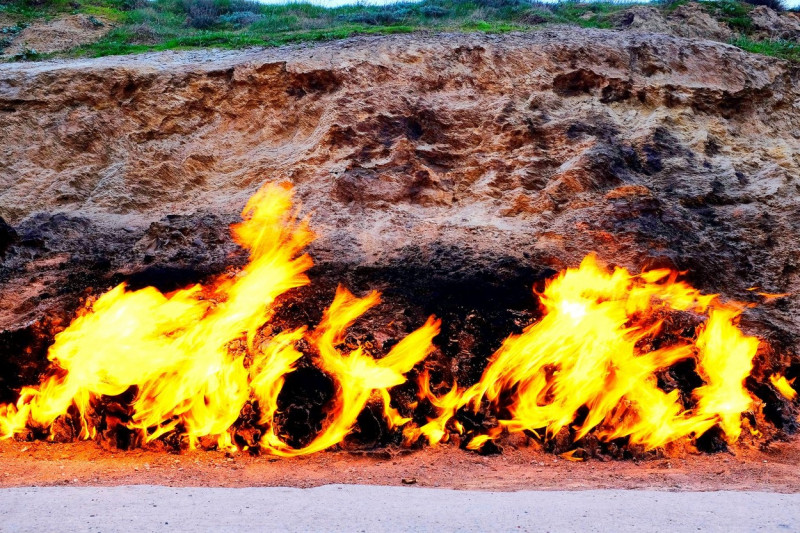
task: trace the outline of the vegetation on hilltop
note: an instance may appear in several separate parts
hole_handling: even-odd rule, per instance
[[[265,5],[248,0],[7,0],[0,7],[0,49],[10,46],[14,36],[30,24],[68,14],[83,14],[93,23],[108,25],[110,29],[101,39],[57,54],[63,56],[101,56],[173,49],[205,47],[236,48],[251,46],[273,46],[287,43],[336,39],[359,34],[385,34],[421,31],[474,31],[489,32],[526,31],[550,24],[569,24],[585,27],[614,28],[614,15],[637,4],[622,2],[601,2],[585,3],[570,1],[548,4],[527,0],[424,0],[418,3],[399,3],[388,6],[355,5],[336,8],[324,8],[305,3],[293,3],[285,5]],[[711,0],[700,4],[712,15],[738,33],[731,43],[746,50],[792,60],[798,60],[797,42],[751,40],[749,12],[757,4],[783,10],[782,0]],[[12,57],[16,60],[33,59],[54,56],[26,48]],[[668,13],[689,0],[675,0],[653,4]]]

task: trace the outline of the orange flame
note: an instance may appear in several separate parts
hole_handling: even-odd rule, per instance
[[[293,345],[307,334],[304,328],[278,334],[263,345],[255,346],[256,334],[271,318],[273,300],[286,291],[309,283],[304,272],[313,265],[309,256],[299,253],[314,238],[306,223],[291,212],[291,189],[269,184],[252,197],[243,211],[244,221],[232,228],[236,241],[250,251],[250,263],[235,276],[221,276],[206,288],[198,285],[166,295],[153,288],[130,292],[121,284],[102,296],[57,337],[47,356],[62,371],[36,387],[24,388],[16,405],[0,406],[0,436],[7,438],[22,431],[28,424],[47,428],[74,403],[81,416],[82,438],[92,438],[96,433],[86,416],[93,399],[121,394],[131,387],[137,387],[130,427],[145,432],[147,442],[181,426],[192,448],[200,437],[216,437],[220,448],[233,448],[229,431],[249,398],[258,399],[262,424],[271,428],[261,446],[278,455],[296,455],[321,450],[342,440],[373,393],[405,382],[404,374],[432,351],[431,340],[438,332],[438,323],[432,319],[397,344],[389,355],[377,361],[357,350],[344,357],[335,349],[347,327],[380,299],[376,292],[360,300],[341,288],[318,329],[309,337],[320,351],[319,365],[340,381],[338,397],[326,428],[306,449],[289,449],[275,434],[272,422],[283,381],[301,355]],[[249,369],[245,368],[243,354],[237,355],[229,346],[243,337],[248,351],[253,357]]]
[[[267,440],[261,442],[262,446],[275,455],[292,456],[307,454],[323,450],[343,440],[374,393],[379,393],[384,402],[384,407],[388,405],[388,389],[406,382],[405,374],[433,350],[432,340],[439,330],[439,322],[431,318],[419,329],[405,337],[382,359],[377,360],[363,353],[361,346],[344,356],[335,347],[344,341],[344,331],[361,315],[379,302],[379,295],[374,292],[363,298],[357,298],[344,288],[339,287],[333,302],[325,313],[321,324],[312,338],[320,354],[320,367],[338,380],[337,397],[329,414],[327,427],[306,447],[299,449],[288,447],[273,434],[267,436]],[[396,418],[390,422],[398,423]]]
[[[402,427],[407,444],[425,437],[431,445],[447,440],[451,432],[465,433],[456,417],[460,408],[478,410],[483,404],[510,415],[497,427],[473,436],[467,447],[475,450],[504,431],[529,431],[548,438],[571,426],[576,440],[593,431],[605,441],[623,437],[648,449],[701,434],[717,424],[731,443],[739,437],[742,413],[750,408],[752,399],[744,386],[760,341],[741,332],[736,324],[743,307],[699,292],[665,269],[634,275],[621,268],[606,271],[590,254],[578,268],[568,269],[550,281],[540,296],[543,318],[502,342],[477,384],[463,389],[455,384],[441,397],[432,392],[428,372],[420,373],[419,397],[428,401],[439,414],[418,427],[391,406],[389,390],[406,382],[406,374],[434,350],[432,342],[441,324],[433,318],[399,342],[384,358],[375,359],[359,347],[345,354],[340,346],[348,328],[381,299],[375,291],[359,299],[341,286],[318,326],[310,332],[306,327],[279,333],[264,341],[259,333],[271,320],[275,298],[310,281],[305,274],[313,262],[302,251],[314,236],[292,207],[289,187],[267,185],[254,195],[243,211],[243,221],[232,228],[235,240],[250,252],[250,262],[238,273],[221,275],[212,282],[164,294],[151,287],[131,292],[121,284],[88,305],[67,329],[57,335],[48,355],[56,370],[37,387],[25,387],[15,405],[0,405],[0,438],[9,438],[30,426],[48,428],[74,405],[80,417],[82,439],[97,434],[88,415],[97,399],[136,389],[129,426],[151,441],[172,430],[181,431],[193,448],[200,438],[215,438],[220,448],[235,449],[230,431],[248,400],[257,402],[264,433],[258,445],[266,452],[285,457],[321,451],[342,441],[352,429],[360,412],[372,401],[381,401],[388,427]],[[304,448],[296,449],[283,442],[274,423],[280,389],[302,355],[296,346],[303,338],[316,349],[315,364],[336,381],[335,394],[322,430]],[[693,390],[691,398],[682,398],[678,390],[666,391],[658,386],[657,375],[677,362],[692,358],[704,385]],[[666,316],[676,311],[708,315],[693,339],[678,339],[660,346],[658,337]],[[773,379],[782,394],[793,388]]]
[[[608,440],[622,437],[651,449],[690,435],[698,436],[717,423],[732,442],[739,437],[741,413],[749,408],[752,401],[744,386],[760,341],[742,334],[734,323],[741,310],[732,304],[721,304],[714,295],[703,295],[685,283],[676,281],[676,273],[666,270],[653,270],[634,277],[621,267],[609,272],[599,267],[590,254],[577,269],[569,269],[550,281],[540,296],[545,316],[520,334],[509,337],[492,358],[479,383],[455,395],[452,391],[434,403],[443,414],[422,428],[406,427],[406,439],[412,441],[422,434],[435,441],[449,419],[459,408],[472,405],[476,410],[483,398],[496,405],[511,393],[510,418],[500,422],[510,431],[544,431],[547,438],[574,423],[576,441],[597,428],[599,437]],[[642,342],[653,338],[663,324],[647,320],[668,310],[709,312],[709,318],[694,342],[682,342],[650,351],[640,348]],[[694,391],[695,409],[685,409],[677,389],[667,393],[658,387],[656,373],[681,360],[693,358],[706,384]],[[468,448],[478,447],[492,436],[478,435]],[[588,407],[588,414],[577,423],[580,408]],[[431,423],[439,432],[430,430]]]

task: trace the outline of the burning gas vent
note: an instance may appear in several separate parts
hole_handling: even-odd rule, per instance
[[[606,446],[652,450],[713,435],[718,442],[735,443],[742,432],[759,437],[760,403],[744,386],[763,341],[742,332],[737,324],[745,305],[700,293],[668,269],[651,270],[638,274],[602,267],[593,256],[549,279],[540,294],[540,317],[501,343],[476,383],[445,383],[433,379],[425,360],[435,351],[441,323],[434,315],[394,342],[360,341],[348,335],[348,329],[381,300],[377,291],[357,297],[341,286],[318,323],[288,329],[274,322],[276,298],[311,282],[306,274],[313,260],[302,252],[314,237],[307,221],[298,219],[289,186],[266,185],[245,206],[242,222],[232,227],[235,240],[251,254],[247,266],[220,275],[210,283],[163,293],[151,287],[133,291],[121,285],[89,302],[68,327],[58,334],[48,354],[53,368],[38,386],[22,388],[16,404],[0,405],[0,437],[53,438],[60,432],[84,439],[115,439],[123,448],[158,441],[177,448],[214,447],[290,456],[314,453],[344,443],[365,431],[364,413],[369,411],[390,442],[411,446],[425,441],[432,446],[455,438],[467,449],[490,451],[505,433],[523,432],[544,443],[567,439],[574,444],[568,458],[583,458],[594,448]],[[305,363],[325,375],[332,390],[320,410],[315,434],[298,437],[286,406],[285,382]],[[784,376],[773,375],[772,385],[789,399],[796,393]]]

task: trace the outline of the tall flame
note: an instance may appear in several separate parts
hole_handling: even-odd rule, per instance
[[[549,438],[573,423],[577,440],[594,430],[605,441],[627,436],[630,442],[651,449],[690,435],[699,436],[717,423],[731,442],[737,439],[741,429],[740,414],[751,406],[751,398],[744,386],[760,341],[742,334],[734,323],[742,310],[732,304],[723,304],[713,295],[703,295],[685,283],[676,281],[677,273],[667,270],[654,270],[635,276],[620,267],[609,272],[598,266],[592,254],[576,269],[568,269],[548,283],[540,297],[544,318],[526,328],[520,335],[510,336],[494,354],[479,383],[457,393],[455,389],[431,402],[441,413],[420,428],[409,426],[404,430],[407,442],[426,436],[431,443],[439,441],[446,435],[445,427],[459,409],[470,405],[476,410],[484,399],[496,406],[510,396],[509,418],[500,422],[510,431],[542,432]],[[663,322],[651,319],[666,311],[691,311],[710,314],[694,343],[686,341],[652,350],[642,348],[659,333]],[[667,393],[658,386],[656,373],[684,359],[694,359],[706,384],[694,390],[694,408],[686,409],[677,389]],[[477,448],[493,435],[478,435],[468,447]],[[432,396],[426,379],[421,384],[425,395]],[[579,418],[582,407],[589,412]]]
[[[350,325],[381,300],[377,292],[358,298],[341,286],[317,327],[284,331],[265,340],[260,331],[271,321],[277,296],[310,282],[305,273],[313,263],[303,251],[314,235],[292,208],[292,190],[286,186],[266,185],[251,198],[243,212],[243,221],[232,228],[235,241],[250,252],[250,261],[240,272],[223,274],[205,286],[197,285],[164,295],[154,288],[131,291],[121,284],[90,303],[66,329],[57,335],[48,355],[55,371],[37,387],[24,387],[15,405],[0,405],[0,438],[8,438],[30,427],[49,428],[73,407],[80,418],[81,438],[93,438],[97,431],[88,415],[98,400],[135,390],[128,426],[149,442],[170,431],[179,431],[193,448],[201,438],[214,438],[220,448],[234,449],[231,431],[247,401],[257,402],[263,434],[258,445],[265,451],[282,457],[313,453],[341,442],[353,428],[360,412],[371,402],[381,402],[388,427],[402,427],[408,444],[424,437],[432,444],[446,440],[451,432],[464,433],[457,412],[488,405],[499,413],[508,413],[498,427],[472,437],[468,447],[474,449],[505,431],[528,431],[548,438],[571,426],[576,440],[593,431],[603,440],[623,438],[651,449],[682,438],[699,436],[716,424],[733,443],[741,432],[741,415],[753,402],[744,385],[760,342],[742,333],[736,325],[742,307],[699,292],[665,269],[634,275],[622,268],[606,271],[590,254],[578,268],[568,269],[550,281],[540,295],[543,318],[502,342],[477,384],[463,389],[456,384],[441,397],[432,391],[428,372],[420,373],[420,394],[439,413],[424,425],[413,424],[390,405],[390,388],[406,383],[406,374],[432,352],[440,324],[434,317],[396,344],[386,356],[377,360],[359,347],[345,354],[340,347]],[[302,354],[296,346],[303,339],[315,350],[314,363],[335,381],[335,391],[322,430],[303,448],[292,448],[281,437],[275,423],[279,393]],[[679,361],[692,359],[704,383],[685,398],[678,390],[666,391],[658,386],[657,375]],[[693,337],[658,345],[664,317],[676,311],[708,315]],[[782,392],[789,387],[773,381]]]
[[[48,427],[74,404],[81,416],[83,438],[92,438],[96,432],[86,416],[93,400],[103,396],[117,396],[135,386],[137,390],[130,427],[145,432],[148,442],[180,426],[193,448],[200,437],[216,437],[220,447],[232,448],[229,430],[250,398],[258,400],[264,426],[271,427],[283,381],[301,355],[293,345],[307,334],[305,328],[281,333],[261,345],[256,345],[257,332],[271,319],[273,302],[281,294],[310,282],[304,272],[313,265],[310,257],[300,252],[314,237],[306,224],[291,211],[291,188],[268,185],[251,198],[243,212],[244,221],[232,228],[236,241],[251,252],[249,265],[233,276],[222,275],[207,287],[197,285],[165,295],[151,287],[131,292],[121,284],[94,301],[67,329],[57,335],[48,357],[60,371],[38,386],[23,389],[16,405],[0,406],[0,436],[9,437],[30,425]],[[318,329],[309,337],[320,350],[320,366],[340,380],[338,399],[327,428],[306,448],[298,451],[285,445],[272,430],[261,445],[282,456],[309,453],[329,447],[343,439],[372,394],[405,382],[404,374],[431,351],[431,340],[439,328],[433,319],[398,343],[388,356],[377,361],[357,350],[344,357],[336,349],[345,329],[366,310],[380,301],[376,292],[360,300],[341,288]],[[243,337],[253,362],[246,369],[243,355],[231,350],[230,344]]]

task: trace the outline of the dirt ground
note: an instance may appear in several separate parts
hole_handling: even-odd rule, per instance
[[[501,455],[483,456],[446,446],[416,450],[385,450],[371,455],[346,452],[325,452],[310,456],[291,459],[243,454],[228,456],[221,452],[195,451],[178,455],[147,450],[108,451],[91,442],[60,444],[41,442],[28,443],[8,441],[0,442],[0,487],[31,486],[106,486],[140,484],[154,484],[172,486],[215,486],[230,487],[263,486],[311,487],[329,484],[417,485],[427,487],[481,490],[578,490],[604,488],[679,491],[742,490],[793,493],[800,492],[797,464],[800,459],[800,441],[772,444],[767,451],[744,449],[710,455],[692,454],[641,461],[571,462],[532,447],[507,448]]]
[[[114,27],[109,21],[100,17],[80,15],[61,16],[53,20],[35,22],[29,25],[13,38],[11,45],[0,53],[0,58],[13,56],[22,53],[26,50],[34,50],[39,53],[48,53],[68,50],[81,45],[97,41],[108,33]],[[11,24],[0,19],[0,26],[10,26]]]

